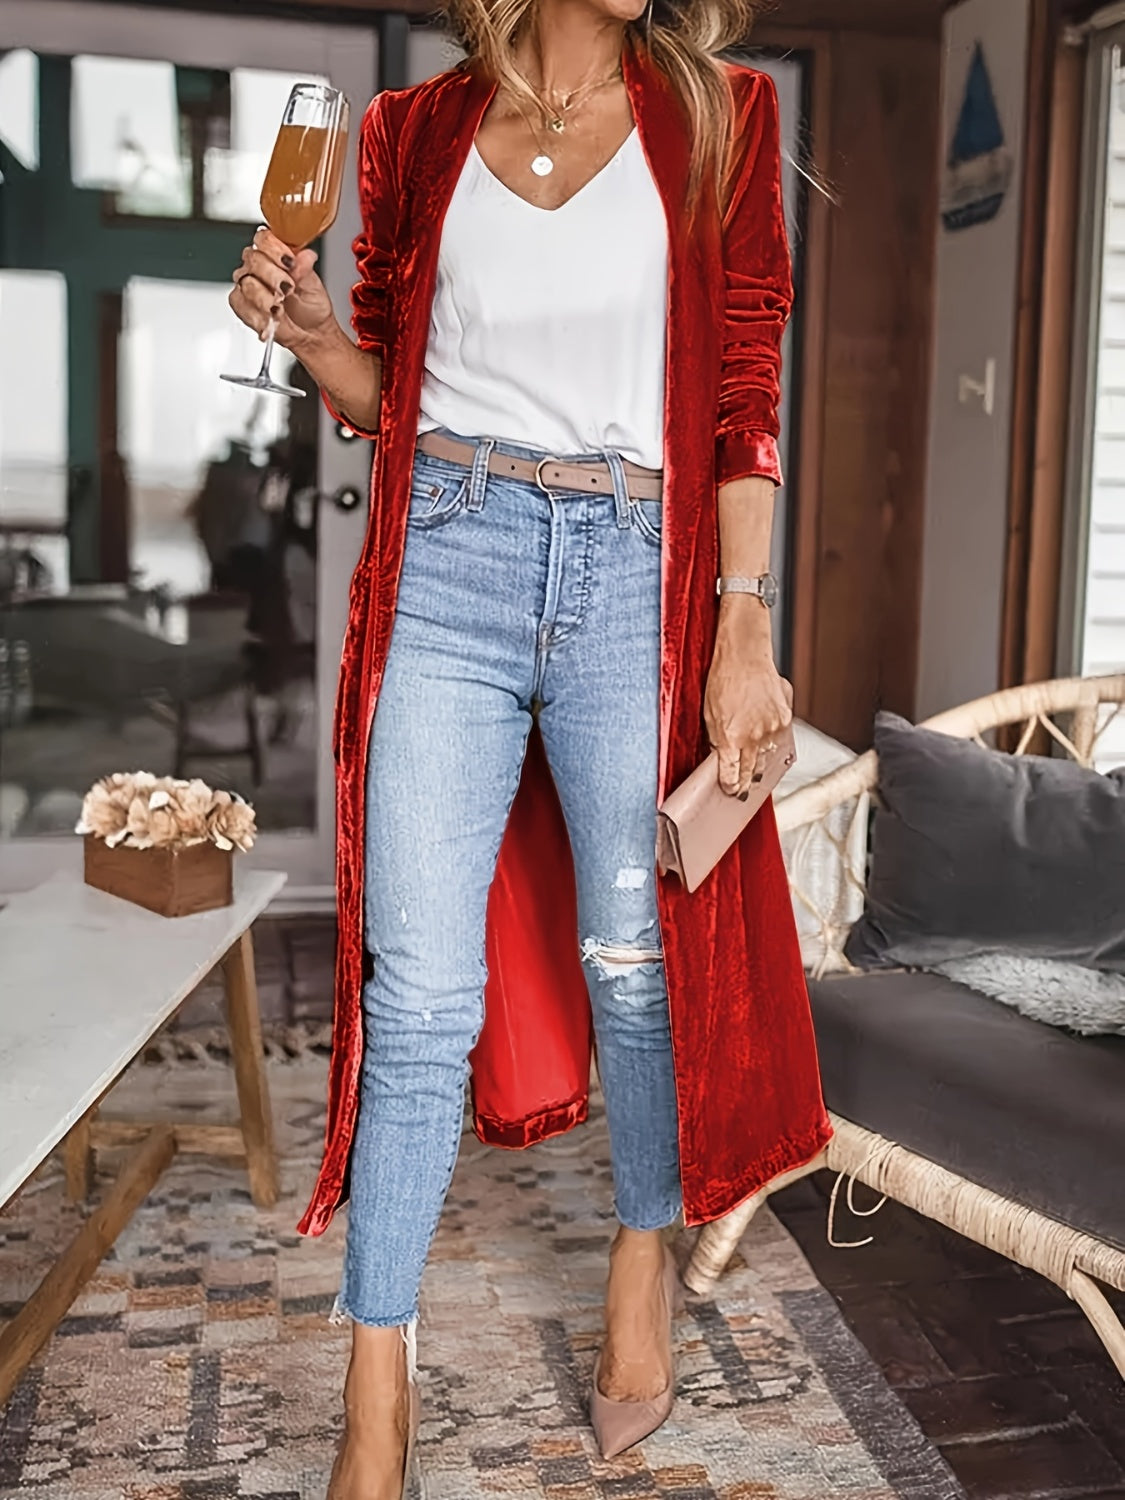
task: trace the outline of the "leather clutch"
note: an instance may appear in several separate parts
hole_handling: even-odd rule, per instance
[[[676,873],[689,892],[694,892],[761,809],[797,757],[792,725],[776,735],[776,749],[761,755],[750,793],[745,801],[723,792],[718,779],[718,756],[714,751],[667,797],[658,810],[657,862],[662,874]]]

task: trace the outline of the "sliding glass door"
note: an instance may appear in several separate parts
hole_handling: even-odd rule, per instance
[[[293,81],[326,79],[346,90],[357,122],[376,85],[375,35],[370,29],[58,0],[0,0],[0,894],[31,884],[80,857],[72,832],[83,791],[97,777],[118,768],[198,776],[243,792],[256,806],[262,837],[253,858],[289,871],[291,900],[332,900],[333,790],[328,734],[350,572],[363,535],[371,445],[339,436],[315,395],[290,401],[221,383],[221,370],[252,370],[261,351],[227,308],[230,273],[260,217],[258,193],[283,105]],[[339,307],[346,309],[358,212],[352,172],[339,220],[322,245],[322,265]]]

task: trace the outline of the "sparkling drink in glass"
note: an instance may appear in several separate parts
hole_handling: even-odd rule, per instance
[[[273,233],[295,252],[305,248],[331,226],[337,214],[347,147],[349,115],[348,101],[341,91],[324,84],[299,84],[294,87],[287,102],[262,189],[261,208],[266,223]],[[269,374],[277,326],[275,319],[268,325],[261,368],[255,376],[222,375],[222,379],[243,386],[299,398],[305,391],[275,382]]]

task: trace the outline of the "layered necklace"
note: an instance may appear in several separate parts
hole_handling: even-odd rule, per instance
[[[558,92],[550,99],[521,74],[520,77],[534,95],[539,107],[546,132],[557,135],[564,133],[568,116],[597,92],[622,77],[622,69],[619,63],[612,72],[603,77],[588,81],[566,92]],[[516,103],[528,126],[537,147],[537,152],[530,164],[532,172],[541,177],[548,175],[554,170],[555,163],[549,151],[549,135],[537,128],[517,98]]]

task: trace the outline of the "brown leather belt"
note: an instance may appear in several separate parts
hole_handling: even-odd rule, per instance
[[[613,493],[613,482],[608,463],[604,460],[566,462],[547,458],[538,461],[493,451],[489,458],[488,472],[499,477],[511,478],[535,484],[542,490],[569,490],[609,495]],[[470,467],[477,451],[475,444],[459,441],[433,431],[419,435],[417,448],[429,456]],[[632,500],[660,500],[662,495],[662,472],[623,461],[628,494]]]

